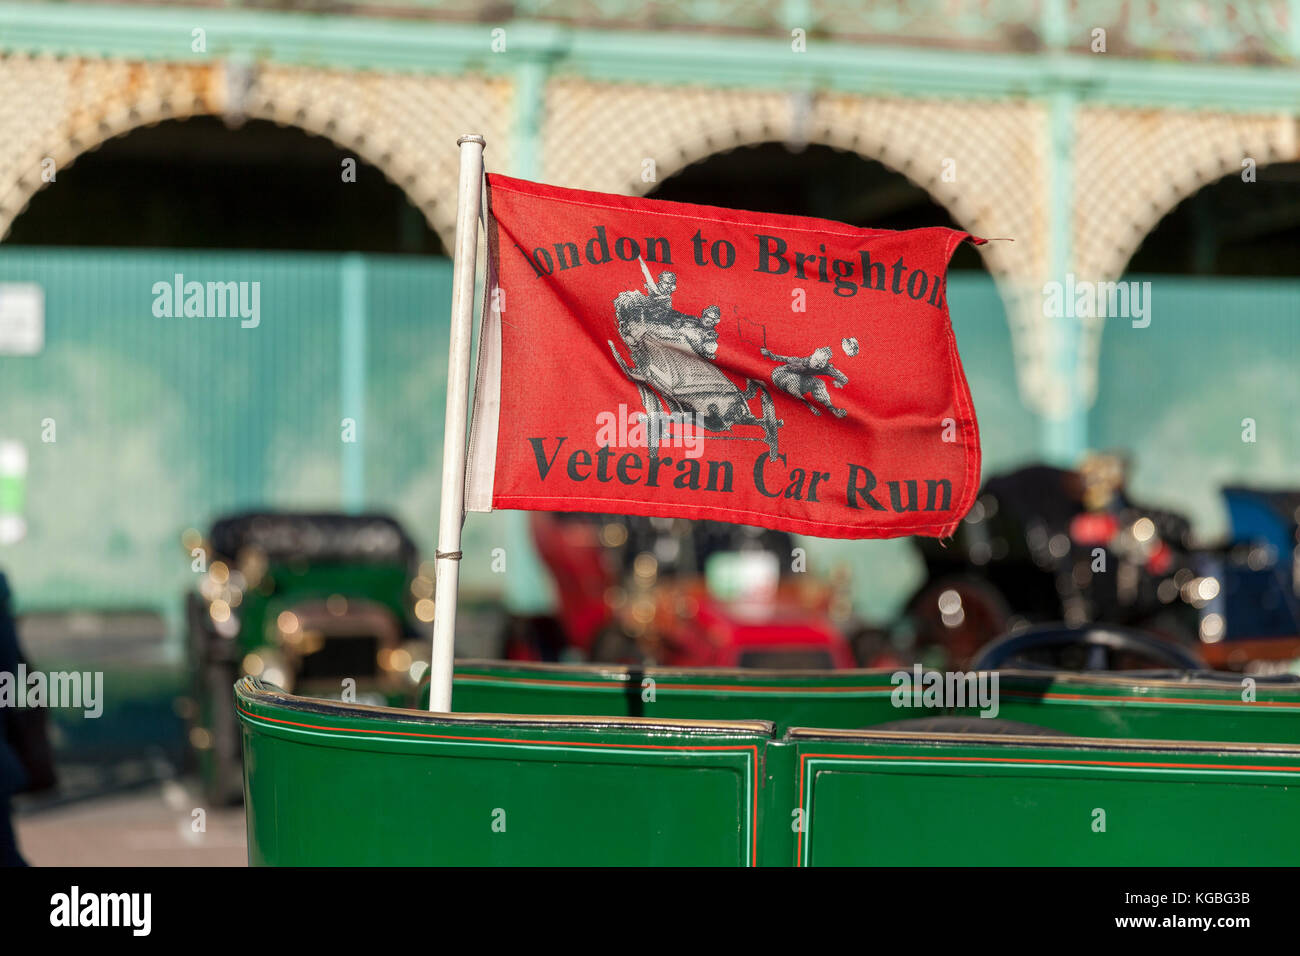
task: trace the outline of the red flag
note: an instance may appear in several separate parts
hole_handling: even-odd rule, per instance
[[[470,449],[467,507],[596,512],[713,519],[827,537],[948,536],[975,500],[980,474],[978,426],[946,309],[946,270],[954,248],[970,235],[943,227],[898,231],[862,229],[827,220],[764,214],[571,190],[489,175],[489,274]]]

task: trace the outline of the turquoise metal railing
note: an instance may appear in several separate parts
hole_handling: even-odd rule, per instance
[[[0,248],[0,281],[36,281],[46,290],[45,348],[36,357],[0,356],[0,440],[19,440],[27,450],[26,540],[0,549],[0,562],[23,606],[148,604],[172,612],[193,578],[179,535],[233,509],[377,507],[397,515],[427,554],[434,545],[441,454],[450,268],[445,259],[307,254]],[[1300,485],[1300,281],[1156,278],[1149,328],[1111,318],[1101,340],[1099,395],[1088,419],[1092,447],[1128,449],[1136,462],[1134,493],[1154,503],[1187,510],[1204,533],[1223,527],[1216,489],[1225,483]],[[1041,424],[1019,401],[1003,304],[988,276],[955,272],[949,294],[954,327],[980,420],[986,475],[1036,458]],[[525,538],[506,513],[468,517],[462,575],[467,589],[511,594],[516,606],[545,605],[545,581],[530,580]],[[810,567],[851,561],[862,610],[885,616],[915,585],[919,568],[907,541],[851,542],[807,540]],[[168,318],[154,315],[155,283],[171,283],[178,272],[187,280],[260,282],[260,322],[243,329],[239,318]],[[500,546],[509,551],[508,575],[493,574],[490,552]],[[1256,422],[1256,442],[1242,441],[1246,418]],[[348,418],[357,423],[356,442],[344,441]]]
[[[28,449],[27,539],[0,554],[24,604],[115,604],[172,600],[187,583],[189,561],[178,540],[188,527],[204,529],[216,515],[235,509],[264,506],[333,509],[387,503],[406,508],[406,519],[431,523],[434,506],[450,267],[448,261],[329,255],[5,248],[0,254],[0,281],[36,281],[46,292],[46,347],[37,357],[0,356],[0,433]],[[256,328],[237,317],[171,317],[155,315],[156,288],[170,288],[179,273],[187,281],[257,283],[259,312]],[[357,421],[353,435],[345,434],[345,418]]]
[[[60,249],[0,247],[0,281],[39,282],[46,295],[46,348],[36,357],[0,356],[0,440],[18,440],[29,452],[24,541],[0,548],[0,560],[23,606],[149,605],[173,611],[193,576],[179,537],[186,528],[204,529],[220,514],[240,508],[383,508],[402,520],[426,554],[434,548],[443,422],[450,264],[443,259],[308,254]],[[958,336],[984,430],[989,466],[1004,466],[1032,454],[1038,426],[1016,397],[1009,335],[998,294],[987,276],[956,274],[950,295]],[[547,604],[546,580],[533,573],[518,515],[470,515],[465,530],[463,578],[468,589],[509,594],[515,606],[533,608]],[[260,314],[257,328],[242,328],[241,319],[155,316],[155,284],[171,285],[179,272],[186,281],[259,282]],[[911,581],[905,542],[841,543],[808,542],[812,566],[868,558],[859,582],[863,600],[888,602]],[[508,575],[492,573],[491,551],[508,549]],[[355,441],[345,441],[348,418],[355,424]]]

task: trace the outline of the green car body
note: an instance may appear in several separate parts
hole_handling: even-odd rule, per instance
[[[452,715],[300,699],[247,677],[234,689],[243,738],[250,863],[270,865],[1295,865],[1300,862],[1300,687],[1283,682],[1244,688],[1239,681],[1005,672],[1001,675],[1000,718],[1036,723],[1058,733],[1037,736],[863,730],[905,717],[934,717],[935,710],[896,708],[890,671],[785,674],[467,662],[458,665]]]
[[[648,668],[631,671],[620,666],[583,667],[471,660],[456,662],[453,702],[459,712],[591,715],[722,720],[764,719],[773,722],[779,735],[794,727],[865,728],[900,719],[934,716],[935,710],[895,706],[901,696],[892,670],[785,671]],[[1170,677],[1109,676],[1067,672],[1001,671],[997,718],[1033,724],[1066,735],[1134,739],[1203,740],[1300,744],[1300,682],[1259,680],[1244,684],[1241,675]],[[973,706],[943,712],[977,717],[981,709]]]

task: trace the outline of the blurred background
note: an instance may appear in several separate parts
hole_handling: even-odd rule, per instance
[[[60,789],[23,798],[34,862],[61,862],[70,814],[115,813],[118,833],[157,825],[158,814],[101,799],[146,787],[178,820],[138,836],[132,859],[176,862],[201,843],[186,834],[192,800],[176,781],[200,781],[206,807],[239,799],[230,682],[255,672],[298,691],[398,702],[414,699],[431,617],[448,325],[458,135],[484,133],[488,170],[572,187],[818,217],[889,229],[943,224],[1006,240],[959,252],[950,278],[949,309],[982,429],[986,491],[952,543],[827,541],[676,522],[495,513],[466,519],[458,652],[465,656],[739,666],[968,665],[994,636],[1045,622],[1131,625],[1161,637],[1207,667],[1268,674],[1293,669],[1300,654],[1300,375],[1300,156],[1294,103],[1300,16],[1295,0],[1082,3],[1078,0],[649,0],[635,4],[581,0],[363,0],[359,2],[0,3],[0,566],[30,666],[104,673],[104,716],[50,712]],[[159,315],[156,283],[259,283],[259,319]],[[1135,292],[1127,310],[1053,309],[1051,291],[1111,281]],[[238,820],[198,859],[242,861]]]

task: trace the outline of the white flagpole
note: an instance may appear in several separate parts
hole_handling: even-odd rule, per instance
[[[452,306],[438,542],[435,560],[435,605],[430,686],[429,711],[446,713],[451,710],[454,645],[466,461],[466,438],[476,260],[485,139],[480,135],[462,135],[457,141],[460,154],[456,242],[454,256]]]

